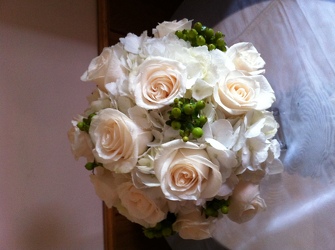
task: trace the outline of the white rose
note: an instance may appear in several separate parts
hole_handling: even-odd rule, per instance
[[[109,47],[104,48],[101,54],[93,59],[90,63],[88,69],[81,77],[81,81],[92,81],[96,83],[101,90],[106,91],[105,86],[106,83],[114,82],[118,79],[125,78],[127,74],[126,68],[124,64],[120,59],[125,56],[125,52],[120,44],[116,44],[115,46]]]
[[[177,22],[176,20],[175,20],[171,22],[165,21],[157,26],[156,29],[153,29],[153,35],[156,37],[163,37],[178,30],[189,29],[191,29],[192,25],[192,21],[190,21],[186,19],[183,19]]]
[[[238,71],[234,71],[229,73],[227,77],[219,82],[214,88],[214,92],[213,94],[215,102],[227,113],[233,115],[239,115],[253,109],[258,110],[264,110],[270,107],[275,100],[274,91],[265,77],[261,75],[251,76],[246,76]]]
[[[93,118],[90,126],[89,133],[95,146],[93,152],[98,162],[103,163],[107,169],[118,172],[130,172],[136,164],[139,155],[145,152],[147,145],[152,139],[151,133],[144,131],[129,118],[126,115],[115,109],[108,108],[99,112]]]
[[[210,218],[206,219],[204,214],[203,214],[198,210],[196,209],[191,212],[187,213],[179,213],[176,221],[173,225],[173,229],[177,232],[178,232],[181,238],[186,239],[200,240],[210,238],[211,236],[211,226],[213,221],[214,220]]]
[[[170,200],[191,200],[200,201],[203,199],[214,197],[218,192],[222,184],[222,179],[219,167],[211,162],[206,151],[194,143],[189,142],[185,143],[181,140],[175,140],[162,145],[162,150],[155,160],[154,167],[156,175],[161,184],[161,188],[166,198]]]
[[[256,215],[258,211],[266,209],[266,205],[264,201],[260,196],[259,189],[259,185],[254,184],[250,182],[240,181],[235,188],[231,197],[230,196],[230,201],[228,213],[228,217],[233,221],[239,223],[243,223],[248,221],[252,219]]]
[[[126,182],[121,184],[117,188],[117,192],[120,199],[120,204],[116,206],[118,210],[121,214],[125,216],[131,221],[139,224],[145,227],[153,227],[159,222],[166,218],[167,211],[166,200],[160,196],[160,192],[159,188],[145,189],[138,189],[130,182]]]
[[[73,154],[76,160],[77,160],[81,157],[85,157],[90,162],[94,160],[94,157],[92,152],[93,148],[93,144],[89,135],[85,132],[80,130],[77,126],[78,121],[73,120],[75,121],[72,121],[72,125],[73,125],[67,134],[71,147],[72,154]]]
[[[136,105],[146,109],[156,109],[161,108],[172,103],[176,97],[182,97],[186,90],[185,84],[186,80],[185,66],[177,61],[161,57],[149,57],[136,70],[130,80],[130,84],[131,92],[134,93]]]
[[[265,70],[261,68],[263,68],[265,64],[265,61],[261,58],[260,54],[256,49],[251,43],[243,42],[232,45],[230,48],[229,47],[226,53],[228,57],[230,57],[234,64],[237,70],[239,70],[247,72],[251,74],[259,74],[264,73]]]

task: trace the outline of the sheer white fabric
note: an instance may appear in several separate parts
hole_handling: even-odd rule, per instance
[[[267,210],[256,215],[254,219],[244,224],[238,224],[222,218],[215,231],[214,237],[221,245],[233,249],[308,249],[335,249],[335,186],[334,182],[335,176],[335,28],[334,24],[335,10],[335,1],[307,0],[240,1],[225,1],[185,0],[174,17],[178,19],[183,17],[203,22],[226,34],[226,40],[229,45],[242,41],[252,42],[266,61],[266,76],[276,93],[277,100],[274,105],[280,112],[282,127],[288,149],[282,154],[282,160],[285,166],[285,173],[265,179],[261,185],[262,196],[268,205]],[[178,241],[173,241],[172,247],[178,250]],[[220,249],[220,247],[209,247],[206,249]],[[189,243],[198,245],[203,243]]]

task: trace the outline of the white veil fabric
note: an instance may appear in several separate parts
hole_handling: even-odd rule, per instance
[[[277,99],[273,106],[279,109],[281,121],[281,127],[287,147],[282,153],[281,158],[285,167],[284,174],[266,177],[261,184],[261,193],[267,204],[267,210],[259,213],[249,223],[237,224],[224,218],[218,222],[213,238],[223,247],[193,241],[189,241],[190,247],[203,244],[203,249],[238,249],[258,250],[297,249],[311,250],[335,248],[335,89],[335,1],[317,0],[278,0],[266,1],[236,0],[232,1],[214,0],[185,0],[175,14],[174,19],[187,18],[207,24],[225,33],[228,46],[238,42],[252,42],[265,60],[266,76],[275,91]],[[173,249],[178,249],[178,240],[173,239],[170,243]]]

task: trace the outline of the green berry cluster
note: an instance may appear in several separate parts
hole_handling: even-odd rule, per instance
[[[212,28],[209,28],[203,25],[199,22],[196,22],[190,30],[177,30],[175,33],[177,37],[186,41],[189,41],[193,47],[207,45],[209,51],[210,50],[218,49],[224,52],[226,51],[226,43],[224,39],[224,35],[223,33],[219,31],[215,32]]]
[[[84,119],[80,122],[78,122],[77,127],[82,131],[84,131],[88,133],[89,132],[89,128],[93,117],[94,116],[97,114],[93,113],[91,114],[86,118],[82,118]]]
[[[207,217],[211,216],[212,217],[218,217],[219,213],[220,212],[224,214],[227,214],[229,209],[229,200],[221,200],[214,198],[213,200],[209,201],[206,202],[206,206],[204,210],[204,212]]]
[[[173,223],[176,221],[176,217],[175,214],[171,213],[168,213],[167,218],[164,220],[156,224],[156,226],[151,228],[143,228],[144,235],[150,239],[156,238],[167,237],[172,235],[175,233],[172,228]]]
[[[169,113],[169,120],[165,123],[170,126],[175,130],[179,130],[179,133],[183,140],[185,142],[189,141],[190,137],[197,139],[203,136],[203,132],[202,127],[207,121],[207,117],[201,114],[201,110],[204,109],[206,104],[204,100],[197,101],[192,98],[176,98],[171,106],[172,106],[172,110]]]

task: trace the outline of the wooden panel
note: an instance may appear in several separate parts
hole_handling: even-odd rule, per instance
[[[98,18],[98,53],[100,54],[103,48],[117,43],[120,37],[124,37],[129,32],[139,35],[145,30],[151,33],[152,28],[156,27],[158,23],[170,19],[175,10],[183,0],[170,0],[163,3],[155,0],[123,0],[119,1],[111,0],[97,0]],[[105,250],[137,250],[139,249],[154,250],[158,249],[163,250],[167,250],[171,249],[164,238],[150,240],[143,235],[141,226],[131,222],[117,212],[116,209],[109,209],[103,204],[104,236],[104,240]]]

